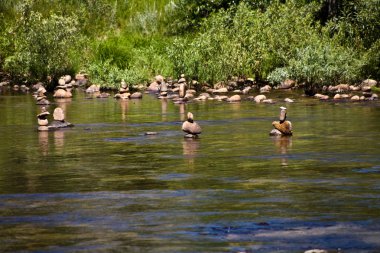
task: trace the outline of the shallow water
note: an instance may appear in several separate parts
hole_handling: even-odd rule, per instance
[[[380,129],[380,102],[344,103],[322,102],[300,96],[296,93],[273,93],[267,96],[281,102],[285,96],[297,99],[295,103],[257,104],[250,101],[231,103],[212,101],[175,105],[169,100],[159,100],[147,93],[142,100],[119,101],[112,99],[86,99],[84,92],[76,91],[72,99],[54,101],[48,108],[51,114],[56,106],[64,108],[67,121],[76,124],[74,128],[51,132],[36,132],[38,108],[30,94],[0,93],[0,252],[261,252],[300,252],[316,248],[337,252],[380,252]],[[268,135],[272,121],[277,119],[281,105],[288,107],[288,118],[292,121],[295,134],[289,138],[273,138]],[[198,139],[184,139],[180,127],[188,110],[192,112],[204,131]],[[147,131],[158,132],[155,136],[143,135]]]

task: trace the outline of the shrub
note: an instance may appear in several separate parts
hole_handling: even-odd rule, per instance
[[[21,16],[17,21],[15,26],[10,27],[7,31],[8,45],[10,52],[6,57],[4,66],[5,70],[12,74],[16,79],[39,80],[46,80],[47,76],[55,77],[72,68],[72,63],[70,59],[71,54],[80,36],[77,29],[77,18],[74,16],[61,16],[54,14],[44,18],[40,13],[31,11],[31,1],[27,1],[21,5]]]

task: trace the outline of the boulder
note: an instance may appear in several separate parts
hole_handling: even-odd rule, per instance
[[[360,89],[360,87],[352,85],[350,85],[350,90],[353,91],[359,91]]]
[[[214,93],[227,93],[228,91],[228,89],[224,87],[222,88],[220,88],[216,90],[214,90]]]
[[[269,134],[269,135],[274,136],[281,136],[282,134],[279,130],[275,129],[272,129]]]
[[[365,79],[367,80],[363,80],[361,84],[361,86],[368,86],[370,87],[377,86],[377,81],[372,79]]]
[[[191,93],[187,93],[184,98],[184,99],[189,100],[194,98],[194,95]]]
[[[281,82],[280,86],[277,88],[282,89],[290,89],[294,87],[295,85],[295,81],[290,79],[286,79],[285,81]]]
[[[351,100],[354,101],[359,101],[360,99],[361,98],[357,95],[355,95],[351,97]]]
[[[286,120],[282,123],[279,122],[281,121],[273,121],[272,124],[274,127],[276,129],[282,133],[284,135],[292,135],[292,126],[291,122]]]
[[[260,93],[266,93],[270,92],[272,88],[268,85],[264,85],[266,86],[260,88]]]
[[[53,113],[53,119],[59,121],[63,121],[64,119],[64,114],[63,110],[59,107],[55,108],[55,109]]]
[[[208,97],[202,94],[200,95],[196,98],[195,99],[195,100],[202,101],[209,99],[208,98]]]
[[[98,85],[93,84],[86,89],[86,93],[92,93],[99,92],[100,90],[100,86]]]
[[[240,102],[241,100],[241,96],[239,95],[234,95],[227,99],[228,102]]]
[[[336,86],[336,91],[338,92],[342,92],[349,91],[350,89],[349,85],[347,84],[340,84]]]
[[[131,94],[130,98],[133,99],[141,99],[142,97],[142,93],[140,92],[133,92],[135,93]]]
[[[200,126],[195,122],[193,122],[185,121],[182,125],[182,131],[186,132],[187,134],[196,135],[201,134],[202,131]]]
[[[219,101],[227,101],[228,100],[228,96],[222,95],[223,96],[218,95],[214,97],[216,98],[215,99]]]
[[[223,88],[225,88],[225,84],[222,80],[221,82],[219,82],[214,85],[214,89],[217,90]]]
[[[258,95],[254,97],[255,102],[258,103],[262,102],[263,100],[267,99],[265,95]]]
[[[342,99],[342,96],[340,94],[336,94],[333,99],[336,100]]]
[[[371,92],[371,86],[365,85],[366,86],[362,86],[361,89],[363,92]]]
[[[62,89],[57,89],[54,94],[53,97],[58,98],[65,98],[66,96],[66,90]]]

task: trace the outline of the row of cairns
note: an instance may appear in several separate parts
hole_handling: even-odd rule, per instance
[[[75,83],[75,82],[70,75],[64,75],[66,76],[62,76],[58,81],[58,86],[57,86],[53,96],[55,98],[70,98],[72,97],[72,93],[71,93],[73,86]]]
[[[53,120],[51,124],[49,125],[48,117],[50,114],[46,109],[45,107],[41,107],[41,113],[37,115],[38,123],[38,131],[44,131],[55,130],[55,129],[71,127],[74,125],[70,123],[66,121],[65,120],[65,116],[63,110],[59,107],[55,108],[54,112],[53,113]]]
[[[373,93],[373,90],[378,89],[378,81],[371,79],[365,79],[360,85],[356,86],[352,85],[344,84],[325,86],[322,89],[325,94],[316,93],[313,97],[323,100],[329,100],[330,96],[325,93],[333,94],[333,100],[346,100],[357,101],[370,100],[374,100],[378,99],[378,95],[375,93]]]
[[[292,128],[292,123],[288,120],[287,119],[287,108],[285,107],[280,107],[280,112],[279,121],[273,121],[272,124],[274,128],[268,133],[272,136],[291,136],[293,135]],[[187,115],[187,119],[182,125],[182,131],[186,132],[185,138],[197,138],[199,134],[201,134],[202,130],[200,126],[197,122],[194,121],[194,117],[192,113],[188,111]]]
[[[242,95],[246,95],[253,89],[259,88],[254,83],[253,78],[241,79],[236,78],[226,82],[221,81],[215,84],[213,88],[209,87],[207,84],[201,85],[195,80],[190,80],[191,86],[197,89],[191,89],[187,83],[187,82],[183,73],[179,80],[173,82],[168,78],[167,83],[161,75],[156,76],[154,81],[148,86],[148,92],[155,92],[158,94],[158,98],[165,98],[172,99],[176,103],[183,103],[192,100],[199,101],[210,100],[225,101],[233,103],[242,101]],[[256,96],[250,96],[246,99],[255,101],[257,103],[267,103],[271,104],[276,102],[272,99],[268,99],[264,94],[260,94]],[[290,89],[295,87],[295,81],[291,80],[286,80],[279,89]],[[260,93],[265,93],[270,91],[272,88],[268,85],[260,88]],[[290,103],[294,102],[294,100],[290,98],[285,98],[283,102]],[[203,91],[196,98],[195,95],[198,91]],[[227,93],[235,93],[231,96],[227,96]]]

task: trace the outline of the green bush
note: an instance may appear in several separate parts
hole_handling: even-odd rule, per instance
[[[80,38],[77,27],[78,24],[76,16],[61,16],[54,14],[44,18],[40,13],[31,11],[31,1],[26,1],[21,7],[22,14],[14,26],[8,28],[7,33],[7,45],[9,52],[6,56],[4,62],[4,69],[10,73],[17,79],[22,80],[46,80],[48,75],[54,78],[66,71],[71,71],[73,65],[71,60],[72,52]]]
[[[118,88],[121,80],[124,79],[128,84],[147,83],[153,75],[161,74],[167,76],[172,73],[172,65],[166,55],[166,48],[165,46],[168,42],[158,36],[143,36],[139,34],[126,32],[125,34],[110,37],[105,40],[96,42],[92,51],[96,52],[90,60],[87,69],[92,81],[106,88]]]
[[[359,58],[353,50],[326,43],[320,43],[316,42],[303,48],[297,48],[296,53],[288,62],[286,67],[278,68],[273,71],[268,77],[270,81],[278,83],[282,81],[286,78],[291,78],[304,83],[308,86],[316,86],[320,88],[324,85],[335,84],[341,82],[345,83],[358,81],[361,65],[362,64]]]

